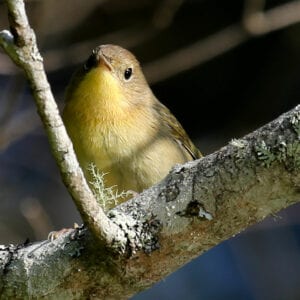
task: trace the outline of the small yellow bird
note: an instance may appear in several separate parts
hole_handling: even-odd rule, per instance
[[[181,163],[202,157],[201,153],[194,145],[178,121],[166,107],[158,101],[152,92],[143,74],[138,61],[132,53],[116,45],[101,45],[96,48],[82,67],[75,72],[66,91],[66,103],[63,113],[63,119],[68,133],[73,143],[76,154],[86,177],[89,178],[88,166],[92,163],[100,170],[106,174],[105,180],[106,186],[116,186],[119,191],[131,190],[139,192],[155,184],[165,177],[173,166],[177,163]]]

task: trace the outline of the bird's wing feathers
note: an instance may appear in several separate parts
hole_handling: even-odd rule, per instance
[[[155,105],[157,109],[157,110],[161,117],[164,125],[168,128],[166,129],[171,131],[171,135],[181,147],[182,147],[191,155],[193,159],[197,159],[203,156],[202,155],[201,153],[198,149],[192,142],[181,125],[175,117],[169,110],[168,108],[158,101],[156,101]]]

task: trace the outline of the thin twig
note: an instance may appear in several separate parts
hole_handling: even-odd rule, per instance
[[[265,12],[262,11],[264,4],[264,0],[254,0],[246,5],[242,24],[238,23],[230,26],[204,39],[198,41],[188,46],[149,63],[144,68],[146,76],[149,82],[153,84],[164,80],[208,61],[236,47],[250,39],[251,37],[269,33],[276,30],[282,29],[293,24],[300,22],[300,1],[295,1],[287,3],[271,9]]]
[[[267,11],[264,11],[265,0],[247,0],[245,4],[244,12],[243,17],[243,24],[245,28],[250,34],[255,35],[259,35],[266,34],[273,31],[278,30],[299,22],[300,20],[300,1],[293,1],[279,6],[271,9]]]
[[[234,24],[204,39],[202,39],[186,47],[171,53],[154,61],[148,63],[144,68],[145,73],[150,83],[156,83],[167,79],[189,69],[202,64],[240,45],[255,36],[269,33],[273,31],[282,29],[300,21],[300,1],[293,1],[276,7],[264,12],[263,9],[265,0],[247,0],[242,18],[242,22]],[[121,44],[127,48],[133,47],[156,34],[158,32],[146,29],[146,35],[144,30],[143,35],[135,34],[133,39],[127,39],[133,33],[127,30],[109,34],[96,40],[92,40],[75,45],[61,51],[49,51],[44,54],[45,60],[47,63],[47,70],[54,71],[64,66],[65,67],[82,61],[82,57],[81,53],[85,53],[89,51],[102,40],[108,41],[112,40]],[[2,64],[0,73],[5,74],[11,74],[15,73],[15,69],[5,62],[0,52],[0,60]],[[191,58],[185,55],[191,55]]]
[[[94,235],[109,246],[116,240],[120,241],[124,236],[122,231],[112,222],[107,217],[101,208],[97,203],[93,194],[90,190],[78,163],[70,140],[67,134],[61,118],[44,70],[43,61],[36,44],[36,37],[28,22],[26,14],[23,0],[6,0],[9,13],[9,17],[11,32],[7,30],[0,31],[0,44],[4,50],[16,64],[23,69],[30,84],[39,114],[46,130],[53,154],[60,169],[63,180],[73,198],[76,205],[85,223]]]
[[[236,47],[247,40],[249,36],[239,24],[237,25],[233,25],[226,28],[219,32],[197,42],[187,47],[180,49],[146,65],[143,68],[148,81],[152,84],[162,81],[173,76],[203,63]]]

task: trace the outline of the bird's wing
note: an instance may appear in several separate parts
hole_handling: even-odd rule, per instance
[[[162,119],[163,124],[168,128],[166,129],[171,131],[172,138],[173,136],[175,140],[181,147],[182,147],[191,155],[193,159],[197,159],[201,157],[202,157],[202,155],[198,148],[197,148],[189,138],[187,134],[179,122],[175,117],[169,110],[169,109],[157,100],[155,104],[156,107],[158,112]]]

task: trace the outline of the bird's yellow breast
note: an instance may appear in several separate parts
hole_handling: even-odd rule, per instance
[[[90,71],[68,98],[63,114],[63,118],[68,132],[71,138],[79,161],[85,173],[87,174],[87,168],[90,163],[94,163],[103,172],[108,173],[106,176],[108,185],[118,185],[120,189],[130,189],[141,190],[138,186],[141,183],[132,184],[133,179],[128,182],[127,178],[137,178],[139,173],[138,169],[141,164],[141,155],[149,146],[149,141],[154,140],[157,134],[158,128],[152,122],[151,110],[146,107],[137,107],[128,102],[122,92],[118,79],[113,76],[103,65]]]
[[[119,191],[133,190],[139,192],[153,185],[165,177],[174,164],[188,161],[201,156],[200,152],[196,149],[179,123],[167,108],[156,99],[146,81],[138,62],[132,53],[116,45],[102,45],[95,48],[83,66],[74,74],[67,91],[63,117],[67,131],[72,140],[79,162],[88,180],[90,181],[88,167],[92,162],[101,171],[108,174],[104,177],[106,186],[116,186]]]

